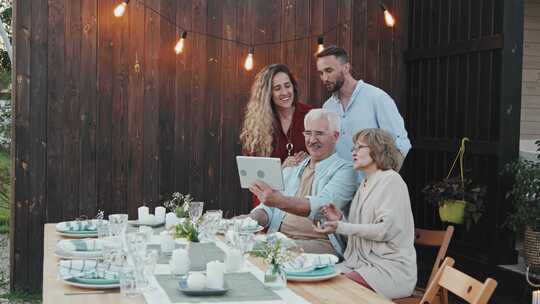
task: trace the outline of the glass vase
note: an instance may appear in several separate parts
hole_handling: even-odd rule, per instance
[[[286,287],[287,283],[286,273],[285,272],[281,266],[277,264],[271,264],[267,269],[264,276],[264,284],[270,288],[273,289],[281,289]]]

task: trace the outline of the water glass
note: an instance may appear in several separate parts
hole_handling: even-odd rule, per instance
[[[121,235],[126,231],[127,228],[128,216],[127,214],[111,214],[113,215],[109,215],[109,220],[111,232],[112,236]]]
[[[108,239],[103,242],[103,256],[102,256],[104,263],[117,267],[121,267],[126,261],[126,257],[122,248],[122,244],[114,239]]]
[[[202,202],[190,202],[188,212],[193,223],[196,223],[201,216],[202,215],[204,203]]]
[[[106,239],[110,237],[111,235],[111,231],[109,222],[105,221],[98,221],[97,226],[97,231],[98,239]]]
[[[136,264],[137,280],[137,289],[141,292],[145,292],[153,290],[155,287],[150,284],[150,279],[154,274],[158,258],[158,250],[152,250],[148,252],[143,258],[141,262]]]
[[[208,217],[209,221],[211,224],[211,230],[210,232],[212,237],[216,234],[219,228],[221,221],[223,217],[223,214],[222,210],[210,210],[206,212],[205,216]]]
[[[128,255],[134,260],[135,264],[139,263],[143,259],[146,254],[147,242],[147,237],[145,233],[135,232],[137,233],[130,233],[126,235],[126,246],[128,251]]]
[[[135,296],[139,294],[139,290],[137,288],[137,279],[136,272],[133,266],[127,265],[123,266],[119,273],[119,281],[121,294],[125,296],[131,297]]]

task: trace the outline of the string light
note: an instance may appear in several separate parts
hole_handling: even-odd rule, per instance
[[[321,53],[324,49],[324,40],[323,36],[319,36],[318,39],[318,46],[317,53]]]
[[[380,4],[381,8],[383,11],[385,23],[388,27],[393,27],[395,24],[395,20],[393,16],[390,12],[385,4],[381,3]]]
[[[187,30],[178,26],[175,21],[162,14],[157,10],[145,4],[144,0],[135,0],[146,9],[150,10],[157,14],[179,30],[182,30],[182,33],[174,48],[175,53],[178,54],[182,53],[185,44],[185,40],[188,32],[225,41],[232,42],[242,46],[249,47],[249,51],[244,64],[244,68],[249,71],[253,69],[254,63],[254,47],[274,45],[305,40],[308,39],[313,39],[317,35],[310,35],[303,37],[298,37],[290,39],[252,44],[248,44],[242,41],[235,39],[230,39],[208,33],[201,32],[194,30]],[[317,39],[318,42],[317,53],[320,53],[324,48],[324,35],[348,24],[351,20],[350,19],[343,22],[339,23],[323,32]],[[381,1],[380,5],[384,13],[385,22],[387,26],[392,27],[395,25],[395,19],[384,4]],[[130,0],[122,0],[122,2],[115,7],[113,12],[115,17],[121,17],[124,15]]]
[[[254,48],[250,46],[247,57],[246,58],[244,66],[247,71],[249,71],[253,69],[253,60]]]
[[[180,38],[176,44],[174,49],[176,54],[179,54],[183,52],[184,44],[184,40],[185,40],[187,36],[187,32],[185,31],[184,30],[181,34]]]
[[[123,2],[116,6],[116,7],[114,10],[114,16],[117,17],[122,17],[124,14],[126,10],[127,6],[129,2],[129,0],[123,0]]]

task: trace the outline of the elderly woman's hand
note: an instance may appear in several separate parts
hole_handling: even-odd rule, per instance
[[[337,231],[338,223],[337,221],[328,221],[321,225],[320,222],[319,222],[316,227],[315,224],[313,227],[314,231],[319,232],[317,233],[330,234],[334,233]]]
[[[293,155],[286,158],[282,165],[282,168],[296,166],[306,158],[308,157],[308,154],[304,151],[299,151]]]
[[[343,213],[332,203],[330,203],[323,206],[322,205],[321,211],[322,213],[325,217],[327,221],[337,221],[342,219]]]

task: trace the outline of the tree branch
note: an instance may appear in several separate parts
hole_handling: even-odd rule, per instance
[[[8,34],[3,21],[1,20],[1,16],[0,19],[0,37],[6,47],[7,52],[11,63],[13,63],[12,52],[12,46],[8,36]]]

